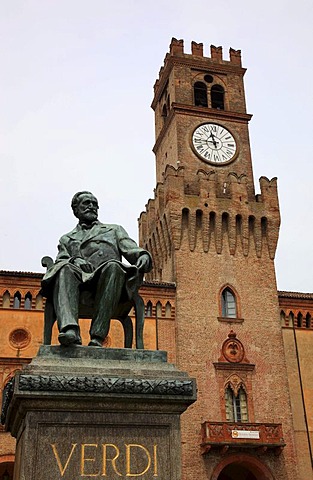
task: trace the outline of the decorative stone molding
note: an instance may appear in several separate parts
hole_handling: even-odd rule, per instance
[[[25,348],[30,344],[31,340],[31,336],[29,332],[25,329],[23,328],[18,328],[10,332],[9,338],[9,342],[12,347],[16,349],[21,349]]]
[[[158,380],[152,379],[146,379],[115,377],[79,376],[56,375],[20,375],[18,383],[19,390],[24,391],[28,390],[35,391],[78,392],[127,394],[162,395],[189,396],[193,395],[193,380],[163,379]]]
[[[245,350],[243,345],[237,337],[236,333],[232,329],[229,334],[227,339],[223,342],[221,355],[218,361],[220,362],[224,362],[226,361],[230,363],[245,363],[250,364],[249,360],[245,357]]]

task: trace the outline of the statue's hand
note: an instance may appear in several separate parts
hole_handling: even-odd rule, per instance
[[[73,264],[80,268],[83,272],[87,273],[91,273],[93,270],[93,266],[88,262],[81,258],[75,258]]]
[[[138,258],[136,265],[139,271],[142,272],[148,272],[150,267],[150,258],[148,255],[144,254]]]

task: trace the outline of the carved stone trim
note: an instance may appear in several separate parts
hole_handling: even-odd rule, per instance
[[[192,396],[194,391],[193,386],[193,380],[189,379],[184,380],[172,379],[144,379],[115,377],[79,376],[51,375],[20,375],[18,386],[20,391],[40,391],[101,393],[128,394],[161,395]]]
[[[12,347],[16,349],[23,349],[27,347],[30,344],[31,340],[31,336],[29,332],[24,328],[18,328],[11,331],[11,332],[9,336],[9,342]]]
[[[217,370],[225,370],[244,371],[253,371],[255,368],[255,364],[240,364],[221,362],[213,362],[214,368]]]
[[[244,319],[243,318],[239,318],[223,317],[217,317],[217,319],[219,322],[230,323],[243,323],[244,321]]]
[[[244,346],[241,342],[237,337],[236,333],[232,330],[228,333],[228,337],[223,343],[221,351],[221,355],[217,362],[222,362],[226,361],[230,363],[241,364],[250,364],[249,360],[246,358]]]

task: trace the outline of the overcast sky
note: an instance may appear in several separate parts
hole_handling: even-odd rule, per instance
[[[259,193],[258,178],[263,175],[278,178],[282,223],[276,261],[278,288],[282,290],[313,292],[312,243],[313,104],[312,88],[313,0],[265,0],[261,2],[220,0],[157,0],[1,0],[0,5],[0,154],[1,170],[0,187],[1,205],[0,270],[43,271],[39,261],[44,254],[55,257],[57,239],[76,225],[69,204],[73,194],[80,189],[92,190],[99,199],[101,221],[122,224],[133,238],[138,239],[137,219],[153,192],[155,184],[154,143],[154,117],[150,107],[154,83],[172,37],[185,39],[185,52],[190,53],[191,40],[204,43],[205,55],[209,55],[209,44],[222,45],[227,59],[229,47],[242,50],[243,66],[247,68],[245,82],[248,113],[253,114],[250,131],[256,188]]]

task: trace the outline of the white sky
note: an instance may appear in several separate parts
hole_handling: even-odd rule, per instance
[[[205,55],[209,55],[209,44],[222,45],[227,59],[229,47],[242,50],[243,64],[248,69],[245,79],[248,112],[254,115],[250,125],[250,133],[257,193],[259,176],[278,177],[282,224],[276,262],[278,289],[313,292],[312,259],[312,235],[313,109],[312,82],[313,0],[265,0],[258,2],[247,0],[229,1],[187,0],[1,0],[0,5],[0,198],[1,203],[0,270],[41,271],[40,260],[43,255],[55,256],[57,239],[76,225],[69,206],[72,194],[81,189],[93,190],[100,202],[100,221],[122,224],[137,241],[137,218],[152,194],[155,183],[153,112],[150,108],[154,83],[172,37],[185,39],[185,52],[190,53],[191,40],[205,43]]]

